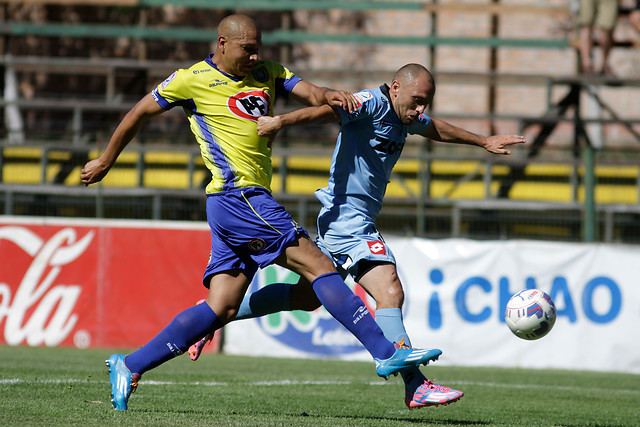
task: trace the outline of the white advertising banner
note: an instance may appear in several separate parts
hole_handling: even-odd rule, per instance
[[[405,291],[404,320],[413,347],[443,349],[443,355],[437,363],[442,365],[519,367],[573,369],[640,373],[640,247],[597,244],[576,244],[528,241],[476,241],[461,239],[433,240],[414,238],[388,238],[387,242],[394,252]],[[321,308],[311,313],[298,311],[277,313],[260,318],[232,322],[225,327],[225,353],[286,357],[337,358],[356,360],[371,360],[370,356],[350,333]],[[553,331],[538,341],[525,341],[512,334],[504,322],[504,311],[509,297],[524,288],[537,288],[549,294],[557,307],[557,319]],[[296,282],[297,276],[279,267],[271,266],[259,272],[251,285],[250,292],[271,283]],[[373,314],[376,303],[366,296],[360,287],[350,283],[356,293],[363,298]]]

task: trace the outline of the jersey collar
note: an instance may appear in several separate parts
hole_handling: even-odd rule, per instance
[[[205,59],[206,64],[207,63],[219,72],[225,76],[236,82],[240,82],[243,78],[239,78],[239,77],[228,74],[220,70],[217,66],[212,60],[214,54],[210,54],[208,58]]]
[[[383,95],[391,102],[389,90],[390,90],[389,86],[385,83],[379,87],[379,88]]]
[[[393,107],[393,104],[391,100],[389,90],[390,90],[389,86],[385,83],[379,87],[379,88],[381,92],[389,103],[389,109],[390,111],[396,119],[400,122],[400,120],[397,115]]]

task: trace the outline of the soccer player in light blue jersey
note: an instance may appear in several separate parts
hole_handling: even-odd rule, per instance
[[[118,410],[127,410],[129,398],[144,373],[185,352],[202,337],[217,330],[234,317],[256,271],[273,263],[290,268],[310,283],[316,299],[369,350],[374,360],[377,374],[385,377],[409,366],[417,366],[439,358],[439,349],[421,350],[395,344],[387,340],[360,298],[353,294],[337,272],[331,260],[319,250],[308,235],[272,197],[270,187],[272,172],[270,139],[257,134],[258,117],[272,114],[273,102],[278,95],[287,93],[307,105],[334,104],[352,110],[356,103],[351,94],[318,87],[302,80],[277,62],[258,60],[258,52],[261,45],[261,33],[252,19],[243,15],[229,15],[218,26],[217,50],[211,56],[187,69],[178,70],[130,109],[116,129],[104,153],[84,166],[80,178],[85,185],[96,183],[106,176],[118,156],[146,121],[178,105],[184,110],[207,167],[211,173],[211,181],[207,188],[206,212],[211,231],[211,256],[202,281],[209,292],[205,302],[182,311],[156,336],[139,349],[127,355],[114,353],[106,362],[109,369],[113,407]]]
[[[424,114],[435,93],[435,83],[428,70],[419,64],[408,64],[397,71],[390,86],[385,84],[373,90],[364,90],[354,95],[360,103],[354,112],[331,106],[310,107],[273,117],[261,117],[258,122],[258,134],[273,138],[280,129],[295,124],[338,121],[341,126],[330,169],[331,175],[327,187],[316,191],[316,195],[323,205],[317,220],[318,237],[316,243],[330,257],[344,278],[349,273],[376,301],[375,319],[389,341],[411,345],[403,323],[401,307],[404,301],[403,288],[397,273],[395,259],[391,250],[384,241],[375,224],[392,171],[402,152],[408,134],[418,134],[437,141],[475,145],[497,154],[509,154],[508,146],[526,142],[522,136],[512,135],[480,136]],[[269,285],[244,298],[235,320],[254,317],[285,310],[313,310],[321,305],[303,277],[298,284],[275,284]],[[400,371],[405,383],[405,404],[411,409],[450,403],[461,399],[463,392],[435,384],[425,378],[416,366]],[[206,337],[190,349],[192,359],[196,359],[206,341]]]

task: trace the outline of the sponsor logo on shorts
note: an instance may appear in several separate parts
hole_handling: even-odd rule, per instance
[[[258,252],[264,249],[266,245],[265,241],[260,238],[256,238],[251,240],[248,244],[249,249],[254,252]]]
[[[367,241],[370,250],[372,254],[377,255],[386,255],[386,251],[384,243],[381,241],[369,241],[368,243]]]

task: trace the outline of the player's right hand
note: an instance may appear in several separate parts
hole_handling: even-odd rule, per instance
[[[105,165],[100,159],[95,159],[86,163],[81,172],[81,182],[86,186],[101,181],[108,172],[109,171],[109,167]]]
[[[341,90],[339,91],[335,90],[331,90],[324,96],[327,98],[329,105],[336,107],[337,106],[342,107],[342,109],[349,113],[355,112],[359,106],[359,102],[352,93],[347,91]]]

